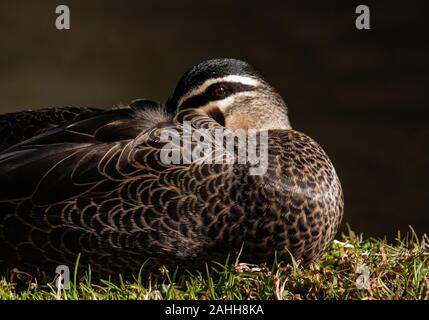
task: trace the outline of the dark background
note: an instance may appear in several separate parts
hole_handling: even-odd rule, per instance
[[[145,97],[164,101],[185,69],[207,58],[220,57],[235,57],[249,61],[278,89],[288,104],[293,127],[310,135],[322,145],[333,161],[343,185],[346,203],[344,220],[356,231],[366,235],[395,237],[398,229],[405,233],[411,224],[419,234],[429,230],[429,192],[427,167],[429,163],[429,131],[427,93],[428,83],[428,14],[422,2],[364,1],[311,1],[283,1],[278,3],[267,1],[169,1],[111,1],[0,1],[0,109],[2,113],[24,109],[68,105],[110,107],[136,98]],[[55,28],[55,7],[61,4],[69,5],[71,12],[71,30],[61,32]],[[371,30],[360,31],[355,28],[355,9],[358,4],[367,4],[371,11]]]

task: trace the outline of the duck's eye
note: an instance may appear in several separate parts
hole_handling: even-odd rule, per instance
[[[211,91],[211,93],[212,97],[217,99],[224,98],[226,96],[227,92],[225,87],[223,86],[215,86]]]

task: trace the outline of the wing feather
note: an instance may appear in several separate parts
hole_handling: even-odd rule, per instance
[[[105,111],[101,109],[76,107],[63,107],[59,108],[49,108],[31,111],[32,110],[5,114],[0,116],[0,151],[4,150],[16,144],[43,133],[54,128],[90,117],[91,117]]]
[[[75,117],[71,121],[62,117],[59,109],[36,111],[34,115],[28,112],[21,114],[10,114],[0,118],[0,123],[10,119],[9,126],[13,126],[15,119],[20,126],[24,120],[29,121],[43,117],[49,121],[60,123],[62,119],[66,124],[53,127],[27,139],[19,142],[0,152],[0,185],[7,186],[0,195],[0,201],[8,201],[25,198],[31,198],[36,205],[46,205],[69,199],[85,193],[98,186],[110,178],[122,180],[127,177],[120,171],[129,172],[134,172],[138,170],[128,160],[131,149],[126,147],[130,141],[153,127],[156,123],[149,123],[141,119],[141,111],[130,108],[123,108],[104,111],[83,109],[75,110]],[[78,111],[85,113],[79,115]]]

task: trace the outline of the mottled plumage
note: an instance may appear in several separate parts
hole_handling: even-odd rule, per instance
[[[0,260],[21,267],[30,267],[53,271],[58,264],[73,265],[79,252],[83,264],[89,263],[94,271],[102,273],[136,273],[149,257],[148,267],[183,265],[189,267],[197,267],[208,261],[225,259],[228,254],[242,250],[241,260],[260,264],[272,259],[276,252],[279,259],[290,261],[290,253],[307,263],[319,256],[327,244],[334,236],[342,216],[343,202],[341,187],[333,166],[322,148],[312,139],[300,132],[290,129],[288,121],[284,128],[269,129],[268,168],[264,175],[249,175],[250,164],[165,164],[160,161],[160,150],[166,143],[160,141],[161,132],[171,127],[181,132],[183,120],[189,120],[194,128],[219,129],[225,125],[221,119],[228,119],[228,113],[235,115],[235,111],[210,101],[208,105],[182,108],[177,104],[180,98],[172,97],[179,112],[173,119],[158,106],[148,101],[137,102],[128,107],[105,111],[96,109],[76,109],[71,118],[53,116],[71,109],[48,109],[31,113],[0,116],[0,131],[13,133],[13,139],[3,140],[5,150],[0,153],[0,182],[3,190],[0,194]],[[32,134],[16,134],[22,119],[31,124],[32,113],[38,119],[48,119],[45,126],[43,121],[37,120]],[[207,80],[210,63],[205,62],[204,75],[194,72],[200,77],[189,89],[182,83],[184,94]],[[241,94],[233,93],[235,101],[242,101]],[[249,103],[247,108],[250,116],[253,112]],[[246,106],[238,108],[241,115]],[[259,101],[255,110],[264,104]],[[253,101],[248,95],[245,101]]]
[[[73,107],[63,107],[59,108],[53,108],[30,111],[24,111],[6,114],[0,116],[0,151],[27,139],[43,133],[52,128],[66,124],[95,115],[103,111],[103,110],[91,108]]]

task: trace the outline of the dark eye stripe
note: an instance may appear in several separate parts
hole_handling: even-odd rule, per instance
[[[209,102],[223,99],[235,93],[249,91],[253,90],[255,87],[250,85],[246,85],[238,82],[218,82],[220,83],[215,83],[209,86],[205,91],[205,92],[199,95],[191,97],[184,101],[180,107],[180,110],[191,108],[196,108],[204,105]],[[211,95],[213,88],[218,86],[222,86],[225,88],[226,94],[223,98],[216,98]]]

